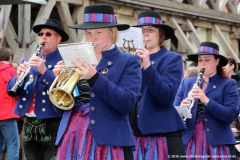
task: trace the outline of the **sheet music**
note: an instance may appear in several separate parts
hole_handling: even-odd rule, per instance
[[[68,67],[73,66],[72,61],[76,61],[77,56],[78,57],[82,59],[88,63],[88,64],[95,65],[98,63],[95,54],[93,46],[91,42],[82,42],[80,43],[76,43],[60,44],[58,45],[58,49],[62,57],[66,67]]]
[[[119,31],[119,36],[118,40],[116,44],[119,47],[125,47],[123,46],[124,42],[124,38],[126,40],[131,40],[129,41],[133,40],[133,41],[135,48],[142,49],[144,48],[143,39],[142,33],[142,29],[138,27],[131,27],[128,29],[123,31]],[[127,46],[127,43],[126,44]]]
[[[178,111],[180,115],[185,117],[186,118],[192,118],[192,115],[187,108],[188,107],[175,106],[176,110]]]

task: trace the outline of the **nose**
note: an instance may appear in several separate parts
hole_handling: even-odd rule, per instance
[[[204,63],[206,62],[202,61],[199,63],[203,66],[206,64]]]
[[[97,36],[96,35],[92,35],[91,40],[92,43],[96,43],[97,39]]]

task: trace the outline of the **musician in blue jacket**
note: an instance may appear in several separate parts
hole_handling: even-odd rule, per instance
[[[130,26],[126,24],[117,24],[112,5],[91,5],[84,8],[83,23],[69,26],[71,28],[84,30],[85,33],[84,38],[84,42],[91,42],[95,45],[94,49],[98,62],[96,66],[89,65],[79,57],[72,63],[79,69],[75,70],[82,76],[78,84],[79,94],[76,98],[74,107],[70,110],[64,111],[60,125],[56,142],[59,147],[56,160],[64,159],[85,160],[91,159],[104,160],[133,160],[132,149],[134,142],[133,135],[128,117],[137,99],[140,89],[141,74],[140,63],[140,58],[136,55],[121,52],[116,45],[118,30],[127,30]],[[62,67],[62,61],[55,66],[54,73],[58,74]]]
[[[163,24],[159,13],[154,11],[147,11],[139,13],[136,27],[141,27],[144,41],[145,43],[145,49],[138,49],[135,53],[139,55],[141,59],[142,76],[141,89],[136,105],[130,116],[132,129],[135,136],[135,141],[136,149],[134,152],[134,159],[136,160],[140,159],[144,160],[153,159],[164,159],[175,158],[182,159],[179,155],[185,155],[182,139],[182,131],[186,128],[179,114],[173,105],[174,99],[182,78],[182,58],[180,54],[168,50],[163,46],[163,42],[173,36],[174,32],[173,28],[167,25]]]
[[[10,91],[17,81],[21,81],[20,73],[26,73],[26,76],[23,80],[22,84],[20,84],[16,91],[16,96],[19,96],[17,103],[15,107],[14,113],[22,117],[24,116],[24,124],[23,145],[25,156],[27,160],[48,160],[53,159],[56,155],[57,151],[57,147],[55,143],[58,127],[62,116],[58,113],[49,99],[48,91],[55,77],[54,73],[52,71],[54,67],[62,58],[56,46],[61,42],[68,41],[68,35],[63,29],[61,22],[52,19],[48,19],[44,24],[40,24],[33,27],[33,31],[39,35],[38,43],[45,42],[43,47],[39,56],[34,55],[30,58],[25,58],[17,69],[17,75],[11,79],[8,83],[7,89]],[[28,65],[30,65],[30,70],[28,74],[26,70]]]
[[[183,136],[183,140],[185,147],[186,153],[189,159],[199,158],[204,159],[213,159],[217,158],[228,159],[235,158],[236,156],[234,145],[236,142],[235,138],[231,129],[231,124],[235,118],[238,111],[238,94],[236,81],[222,76],[223,72],[222,67],[226,65],[228,61],[225,57],[219,54],[219,48],[217,44],[212,42],[202,42],[197,53],[188,55],[188,58],[193,61],[197,62],[199,69],[205,69],[199,86],[197,85],[193,87],[197,80],[197,77],[183,79],[173,105],[185,107],[190,107],[191,109],[192,119],[188,118],[186,121],[187,130],[184,131]],[[194,101],[193,106],[189,106],[189,101]]]

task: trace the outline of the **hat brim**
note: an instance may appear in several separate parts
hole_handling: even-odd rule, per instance
[[[164,30],[165,34],[165,40],[169,39],[173,37],[175,32],[174,33],[174,29],[170,26],[163,24],[150,24],[146,23],[141,25],[135,25],[131,27],[135,27],[150,26],[156,26],[160,27]]]
[[[218,56],[220,60],[219,63],[223,66],[227,65],[228,63],[228,62],[227,58],[221,55],[217,54],[211,54],[204,52],[198,52],[196,53],[187,55],[188,59],[189,59],[195,62],[198,62],[198,55],[214,55]]]
[[[53,29],[54,30],[61,35],[62,39],[61,38],[61,42],[67,41],[69,38],[68,34],[64,31],[63,30],[53,26],[44,24],[42,25],[37,25],[33,27],[33,31],[36,33],[38,33],[42,30],[40,29],[46,28]]]
[[[105,28],[111,27],[115,27],[120,31],[126,30],[130,28],[130,25],[126,24],[114,24],[110,23],[96,22],[92,23],[94,22],[85,22],[83,23],[74,25],[70,25],[67,27],[71,28],[85,30],[90,29]]]

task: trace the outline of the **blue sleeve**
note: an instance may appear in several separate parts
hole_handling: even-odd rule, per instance
[[[159,67],[163,67],[163,69],[161,68],[157,68],[158,66],[154,66],[150,65],[147,69],[143,71],[143,80],[146,81],[149,90],[152,95],[158,103],[164,106],[169,104],[171,103],[172,104],[173,102],[182,78],[182,58],[180,55],[176,54],[171,54],[166,58],[167,63],[163,63],[165,64]]]
[[[120,112],[121,113],[126,114],[130,112],[133,108],[135,104],[140,91],[141,85],[141,77],[140,58],[137,56],[130,56],[132,57],[128,59],[128,62],[124,69],[122,73],[117,72],[114,74],[120,74],[121,76],[117,85],[112,82],[110,82],[112,81],[103,75],[101,74],[100,73],[94,85],[91,89],[93,92],[98,93],[102,100],[106,102],[116,110]]]

